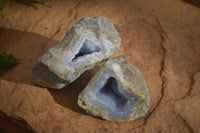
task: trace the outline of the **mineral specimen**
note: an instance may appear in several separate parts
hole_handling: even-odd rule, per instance
[[[84,90],[80,94],[78,100],[78,105],[84,109],[90,114],[94,116],[98,116],[104,119],[114,121],[127,121],[136,119],[136,118],[144,116],[146,112],[150,109],[151,103],[147,87],[145,81],[140,72],[137,68],[133,65],[123,56],[119,56],[114,59],[110,59],[102,66],[100,70],[92,79]]]
[[[121,39],[118,35],[118,33],[111,22],[107,18],[103,17],[85,17],[79,21],[68,31],[67,31],[66,35],[61,42],[60,42],[41,57],[39,58],[38,62],[31,72],[30,76],[33,81],[38,84],[45,87],[54,88],[59,89],[64,87],[76,79],[84,72],[94,67],[98,63],[112,56],[118,52],[120,48],[121,43]]]

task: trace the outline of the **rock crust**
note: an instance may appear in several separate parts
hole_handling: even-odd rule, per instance
[[[80,94],[78,100],[78,105],[84,109],[90,114],[95,116],[99,116],[107,120],[118,121],[127,121],[136,119],[140,117],[144,116],[151,106],[151,103],[147,87],[146,88],[146,83],[141,73],[134,65],[129,62],[125,56],[119,56],[114,59],[109,59],[101,68],[91,80],[84,90]]]
[[[39,58],[38,62],[31,72],[30,76],[33,81],[45,87],[60,89],[72,82],[76,79],[84,72],[92,68],[97,64],[106,59],[114,55],[119,51],[121,43],[121,39],[118,35],[118,33],[111,22],[107,18],[103,17],[85,17],[77,22],[68,32],[67,30],[66,36],[56,46],[49,49],[49,51]]]

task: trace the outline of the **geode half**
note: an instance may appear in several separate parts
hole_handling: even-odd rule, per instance
[[[124,121],[133,120],[139,117],[144,116],[146,112],[150,109],[151,103],[147,87],[145,81],[140,72],[136,67],[127,60],[125,56],[118,56],[117,58],[108,60],[91,80],[87,86],[80,94],[78,98],[78,105],[84,109],[90,114],[94,116],[98,116],[103,118],[103,119],[115,121]]]
[[[76,79],[84,72],[94,67],[98,63],[112,56],[118,52],[120,48],[121,43],[121,39],[118,35],[118,33],[111,22],[107,18],[103,17],[85,17],[79,21],[67,32],[65,37],[54,47],[49,49],[49,51],[39,58],[38,62],[32,70],[30,76],[33,81],[38,84],[45,87],[54,88],[59,89],[64,87]]]

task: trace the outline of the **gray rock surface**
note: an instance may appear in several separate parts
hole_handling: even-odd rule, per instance
[[[30,75],[32,80],[37,83],[45,87],[54,88],[59,89],[64,87],[76,79],[84,72],[94,67],[98,63],[112,56],[118,52],[120,48],[121,43],[121,39],[118,35],[118,33],[111,22],[107,18],[103,17],[85,17],[79,21],[67,32],[65,37],[54,47],[49,49],[49,51],[39,58],[38,62],[32,70]]]
[[[106,120],[119,121],[124,121],[133,120],[140,117],[144,116],[146,112],[150,109],[151,103],[148,90],[144,79],[142,75],[138,69],[127,60],[125,56],[119,56],[114,59],[110,59],[104,64],[100,70],[92,79],[84,90],[80,94],[78,100],[78,105],[84,109],[90,114],[95,116],[99,116]]]

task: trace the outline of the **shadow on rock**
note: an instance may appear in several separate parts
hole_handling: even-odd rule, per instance
[[[39,57],[44,54],[47,50],[58,43],[58,41],[53,40],[41,35],[33,33],[20,31],[12,29],[0,28],[0,39],[1,43],[0,48],[0,53],[4,52],[13,53],[14,56],[20,59],[20,61],[18,65],[3,74],[0,75],[0,79],[27,84],[31,85],[36,86],[30,79],[29,74],[31,70],[36,63]],[[91,70],[86,72],[83,74],[75,81],[65,88],[60,90],[50,89],[48,89],[50,93],[53,97],[56,102],[61,105],[72,110],[73,111],[78,112],[83,114],[85,113],[86,115],[85,111],[78,107],[77,103],[77,99],[79,94],[86,86],[95,72],[95,71],[100,68],[97,66]]]
[[[193,5],[200,8],[200,1],[198,0],[183,0],[183,1]]]
[[[18,120],[11,117],[8,117],[4,112],[0,110],[0,132],[3,133],[36,133],[36,130],[35,132],[32,128],[31,130],[30,124],[29,126],[28,123],[22,119],[18,119]]]
[[[36,63],[39,57],[45,53],[50,47],[52,47],[58,43],[58,41],[53,40],[41,35],[33,33],[16,30],[12,29],[0,28],[0,43],[1,41],[0,48],[0,53],[5,52],[9,53],[13,53],[14,56],[20,59],[19,64],[14,67],[8,71],[2,74],[0,74],[0,79],[27,84],[34,85],[30,79],[29,74],[31,70]]]
[[[78,97],[78,96],[80,93],[87,85],[93,76],[99,68],[98,65],[91,70],[87,71],[83,74],[76,80],[70,84],[66,88],[59,90],[52,89],[48,89],[51,94],[57,103],[72,110],[73,111],[84,114],[86,114],[84,110],[79,107],[77,103]]]

